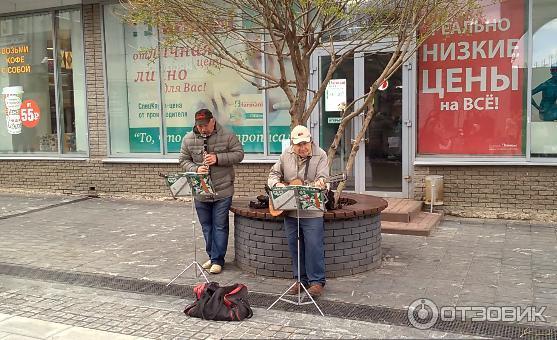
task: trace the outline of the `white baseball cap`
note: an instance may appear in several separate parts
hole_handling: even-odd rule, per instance
[[[291,133],[291,134],[290,138],[293,144],[298,144],[303,142],[307,143],[311,141],[311,135],[309,129],[305,126],[301,125],[297,125],[299,126],[294,127]]]

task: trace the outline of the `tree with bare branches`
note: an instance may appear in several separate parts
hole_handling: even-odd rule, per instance
[[[418,47],[442,25],[456,18],[467,18],[474,14],[478,6],[477,0],[218,0],[214,1],[184,0],[128,0],[123,3],[127,10],[126,19],[133,23],[144,23],[155,26],[162,32],[162,42],[168,46],[196,47],[202,44],[211,50],[204,56],[220,67],[233,69],[247,81],[259,90],[280,89],[288,100],[291,126],[305,124],[325,93],[328,84],[339,66],[359,51],[370,49],[377,53],[388,50],[390,57],[381,74],[370,84],[365,84],[367,92],[361,97],[340,106],[340,123],[332,142],[328,149],[329,162],[331,166],[347,127],[355,117],[363,115],[363,123],[354,140],[344,169],[344,173],[351,173],[356,154],[367,129],[375,114],[374,102],[378,88],[383,81],[389,79],[416,51]],[[311,55],[318,49],[324,50],[330,57],[330,62],[319,84],[310,92]],[[270,71],[253,63],[253,57],[272,62],[277,66],[278,71]],[[337,203],[344,186],[342,182],[336,192]]]

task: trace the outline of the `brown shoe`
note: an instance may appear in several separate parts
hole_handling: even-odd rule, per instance
[[[287,292],[288,295],[296,295],[300,293],[303,289],[301,288],[301,284],[300,282],[296,282]]]
[[[308,292],[314,299],[319,298],[322,294],[324,289],[322,285],[320,284],[313,284],[308,288]]]

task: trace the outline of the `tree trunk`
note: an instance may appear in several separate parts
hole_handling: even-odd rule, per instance
[[[305,122],[303,118],[306,110],[306,105],[307,99],[305,94],[303,95],[297,93],[289,111],[291,118],[291,124],[290,128],[292,129],[298,125],[306,125],[307,118]]]
[[[356,155],[359,150],[361,140],[362,140],[372,119],[375,115],[374,104],[375,99],[374,98],[376,90],[373,87],[369,95],[373,97],[368,105],[367,104],[368,109],[364,119],[362,127],[355,138],[349,155],[347,163],[343,172],[348,175],[352,171]],[[342,193],[345,187],[345,180],[339,184],[336,190],[335,195],[335,200],[337,207],[339,204],[339,200]]]

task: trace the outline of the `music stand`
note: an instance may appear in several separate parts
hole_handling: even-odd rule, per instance
[[[285,186],[285,187],[272,188],[270,197],[274,208],[278,210],[296,210],[297,228],[297,281],[292,284],[288,289],[267,308],[269,311],[278,301],[282,301],[299,306],[313,303],[322,316],[324,315],[319,306],[302,283],[301,280],[300,257],[300,219],[299,214],[300,210],[324,210],[323,197],[322,191],[318,188],[306,186]],[[298,288],[297,301],[293,301],[284,297],[290,289],[292,289],[298,283],[298,287],[302,287],[310,301],[303,301],[302,294],[302,290]]]
[[[203,175],[192,172],[185,172],[168,175],[159,174],[160,176],[165,178],[165,181],[169,188],[174,199],[179,197],[190,196],[191,198],[192,214],[191,219],[193,235],[194,249],[194,260],[187,266],[175,277],[166,285],[169,286],[173,282],[191,267],[193,266],[195,270],[195,278],[199,277],[198,270],[208,284],[209,281],[202,266],[197,261],[196,229],[195,224],[196,224],[194,200],[195,194],[204,195],[202,194],[209,195],[215,194],[209,175]]]

